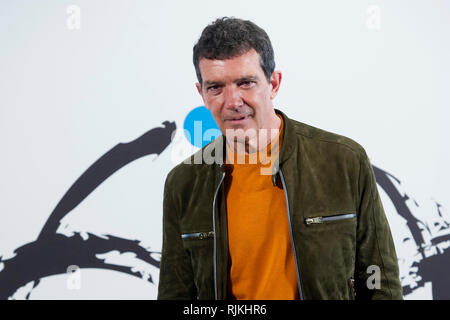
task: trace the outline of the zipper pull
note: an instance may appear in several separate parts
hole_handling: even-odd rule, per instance
[[[199,234],[199,238],[200,240],[212,237],[214,237],[214,232],[212,231],[208,232],[202,232]]]
[[[306,217],[305,222],[307,225],[311,224],[322,223],[322,217],[316,217],[312,218],[307,218]]]
[[[352,298],[354,299],[356,298],[355,285],[354,286],[355,280],[353,276],[350,278],[350,282],[351,290]]]

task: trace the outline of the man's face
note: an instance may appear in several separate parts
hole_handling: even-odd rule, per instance
[[[278,70],[272,74],[270,83],[268,82],[260,65],[260,56],[253,48],[251,50],[239,56],[224,60],[213,60],[202,58],[199,62],[199,66],[203,81],[202,85],[196,84],[198,90],[202,97],[206,107],[211,113],[222,133],[226,135],[227,130],[232,129],[242,129],[245,131],[252,128],[256,134],[259,129],[268,129],[273,128],[274,116],[277,117],[274,113],[272,101],[278,90],[281,79],[281,74]]]

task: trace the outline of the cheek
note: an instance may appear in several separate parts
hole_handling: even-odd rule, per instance
[[[212,117],[213,117],[217,124],[219,124],[221,120],[221,116],[220,112],[221,108],[216,105],[212,103],[208,103],[208,108],[211,113]]]
[[[219,97],[207,97],[205,100],[205,102],[208,106],[212,113],[214,109],[215,110],[220,109],[220,106],[221,102]]]
[[[215,120],[218,121],[221,117],[222,103],[220,98],[212,97],[210,98],[209,98],[204,102],[207,104],[208,108],[210,111]]]
[[[249,105],[255,109],[259,110],[259,109],[263,108],[265,104],[266,104],[268,99],[270,99],[270,93],[268,96],[267,91],[263,90],[256,90],[254,91],[249,91],[242,95],[243,100]]]

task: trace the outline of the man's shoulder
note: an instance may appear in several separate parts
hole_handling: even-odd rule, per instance
[[[223,162],[223,158],[220,152],[223,150],[223,142],[220,135],[219,137],[215,139],[173,167],[169,172],[166,179],[167,183],[172,184],[176,181],[191,181],[196,178],[203,176],[203,177],[212,169],[212,165],[216,164],[220,164]]]
[[[367,157],[365,149],[357,142],[351,138],[332,132],[292,119],[291,119],[295,133],[297,137],[302,139],[303,143],[310,145],[312,147],[318,147],[322,146],[326,148],[326,149],[335,150],[337,149],[343,152],[348,152],[352,153],[359,158],[363,157]]]

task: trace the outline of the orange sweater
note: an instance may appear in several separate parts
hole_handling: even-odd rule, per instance
[[[245,156],[246,164],[236,164],[237,157],[227,145],[227,163],[234,158],[234,165],[227,164],[229,173],[225,182],[227,194],[226,192],[230,263],[229,276],[229,296],[233,299],[287,299],[299,299],[296,269],[290,235],[284,192],[281,185],[273,186],[271,175],[261,175],[261,167],[270,168],[270,164],[263,165],[258,157],[258,164],[249,164],[249,155]],[[258,156],[267,152],[269,156],[273,146],[278,142],[281,149],[282,135],[278,135],[268,146],[266,150],[259,151]],[[280,132],[283,133],[283,120],[282,121]]]

